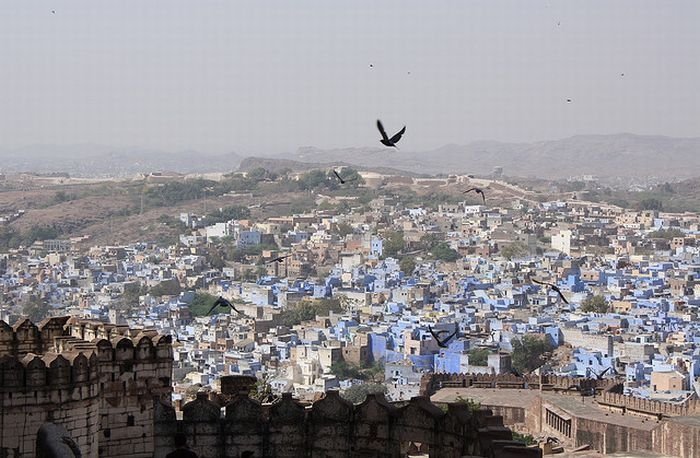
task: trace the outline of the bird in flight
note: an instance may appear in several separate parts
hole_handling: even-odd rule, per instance
[[[482,189],[474,187],[467,190],[463,191],[463,193],[468,193],[472,191],[476,192],[476,193],[481,195],[484,204],[486,203],[485,198],[485,194]]]
[[[290,257],[292,255],[287,255],[283,256],[279,256],[267,262],[267,264],[270,264],[275,262],[282,263],[285,259]]]
[[[218,306],[224,307],[229,307],[233,310],[240,314],[242,314],[242,312],[236,309],[231,302],[224,298],[220,296],[219,296],[207,314],[208,315]]]
[[[432,330],[431,326],[428,326],[429,331],[433,337],[436,341],[439,347],[446,348],[448,347],[447,343],[458,333],[459,329],[457,323],[455,323],[455,331],[446,338],[441,340],[440,335],[449,333],[449,331],[444,330],[440,330],[436,332]]]
[[[571,103],[572,101],[572,99],[568,98],[566,99],[567,103]]]
[[[603,372],[598,373],[593,370],[589,368],[588,369],[598,380],[602,379],[603,375],[610,370],[611,370],[611,367],[609,367],[602,371]]]
[[[406,128],[405,126],[397,133],[393,137],[389,138],[386,133],[382,124],[380,120],[377,120],[377,126],[382,136],[381,143],[388,147],[396,147],[396,143],[400,140],[402,136],[405,132]]]
[[[353,181],[354,179],[355,178],[347,179],[343,179],[340,175],[336,170],[333,170],[333,172],[338,179],[341,184],[344,184],[349,181]]]
[[[554,284],[545,282],[541,282],[535,279],[532,279],[532,282],[536,283],[536,284],[548,286],[550,289],[558,293],[559,297],[562,299],[564,303],[569,304],[569,303],[559,288]]]

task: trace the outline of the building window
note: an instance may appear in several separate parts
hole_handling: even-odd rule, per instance
[[[127,426],[134,426],[135,424],[135,419],[133,415],[128,415],[127,418]]]

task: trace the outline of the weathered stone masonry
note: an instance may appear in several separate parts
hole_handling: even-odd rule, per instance
[[[464,404],[451,404],[446,414],[424,397],[417,397],[399,407],[388,403],[382,395],[369,395],[363,403],[355,406],[341,398],[336,391],[331,391],[311,406],[304,407],[287,394],[275,403],[262,405],[243,393],[223,407],[209,399],[207,393],[199,393],[197,399],[183,406],[183,421],[177,421],[173,407],[161,405],[156,408],[156,458],[162,458],[173,448],[173,436],[176,431],[185,432],[190,447],[202,458],[227,457],[260,457],[299,458],[303,457],[346,458],[373,457],[392,458],[403,456],[411,446],[427,452],[431,457],[492,456],[541,457],[540,449],[526,448],[512,441],[512,432],[503,426],[502,417],[494,416],[487,408],[473,412]]]
[[[46,421],[63,426],[78,444],[84,456],[115,457],[119,456],[152,457],[154,452],[153,431],[155,400],[169,404],[171,391],[172,353],[170,336],[159,336],[153,331],[134,332],[125,327],[62,317],[47,319],[37,325],[25,319],[11,327],[0,320],[0,457],[34,457],[37,430]]]

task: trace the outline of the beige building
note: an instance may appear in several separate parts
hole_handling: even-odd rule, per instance
[[[684,389],[686,376],[677,371],[660,372],[654,371],[651,375],[651,386],[654,391],[676,391]]]

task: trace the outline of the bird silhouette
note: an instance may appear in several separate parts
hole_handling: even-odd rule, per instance
[[[567,103],[571,103],[572,101],[572,99],[568,98],[566,99]]]
[[[283,256],[279,256],[267,262],[267,264],[270,264],[275,262],[282,263],[285,259],[290,257],[292,255],[287,255]]]
[[[339,175],[337,171],[333,170],[333,172],[340,182],[341,184],[345,184],[345,179],[344,181],[340,175]]]
[[[548,286],[550,289],[558,293],[559,297],[568,305],[569,303],[559,288],[554,284],[545,282],[541,282],[535,279],[532,279],[532,282],[536,283],[536,284]]]
[[[51,11],[52,14],[56,14],[56,11],[54,10]]]
[[[221,296],[220,295],[206,315],[208,315],[218,306],[224,307],[229,307],[233,310],[240,314],[242,314],[242,312],[235,308],[231,302]]]
[[[347,179],[343,179],[340,175],[336,170],[333,170],[333,172],[338,179],[341,184],[344,184],[349,181],[354,181],[354,178]]]
[[[455,331],[446,338],[442,340],[439,336],[450,332],[446,330],[433,331],[429,324],[428,328],[433,337],[436,341],[439,347],[444,348],[448,347],[447,343],[459,332],[459,328],[456,322],[455,325]]]
[[[380,141],[382,144],[388,147],[396,147],[396,143],[400,140],[402,136],[405,132],[406,128],[405,126],[397,133],[393,137],[389,138],[387,135],[385,130],[380,120],[377,120],[377,127],[383,137]]]
[[[369,64],[369,68],[373,68],[373,64]]]
[[[476,192],[476,193],[481,195],[484,204],[486,203],[485,198],[485,194],[482,189],[474,187],[467,190],[463,191],[463,193],[468,193],[472,191]]]
[[[610,370],[611,370],[611,367],[609,367],[602,371],[603,372],[598,373],[593,370],[589,368],[590,372],[594,375],[595,375],[596,379],[601,380],[604,375],[604,374]]]

